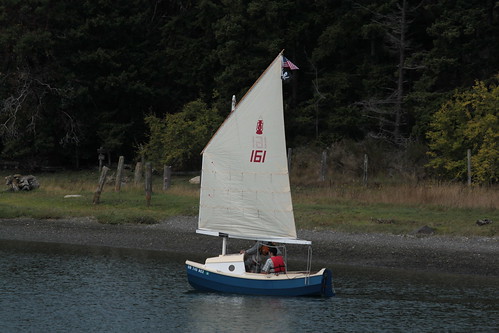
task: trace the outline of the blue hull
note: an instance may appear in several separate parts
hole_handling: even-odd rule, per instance
[[[326,269],[322,275],[311,276],[308,278],[303,277],[290,279],[253,279],[242,276],[229,276],[199,268],[186,264],[188,280],[191,286],[198,290],[251,295],[290,296],[318,296],[329,297],[333,296],[331,272]]]

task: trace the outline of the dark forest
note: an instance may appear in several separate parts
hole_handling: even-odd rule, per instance
[[[101,0],[97,1],[29,0],[0,0],[0,161],[19,161],[27,170],[48,166],[81,168],[96,164],[98,147],[104,147],[114,159],[123,154],[128,161],[140,159],[142,155],[154,162],[169,163],[177,170],[199,170],[199,150],[230,110],[232,94],[239,99],[280,51],[300,68],[284,88],[286,125],[289,147],[316,147],[324,149],[339,142],[377,141],[392,151],[404,151],[418,144],[435,176],[458,179],[464,165],[450,166],[472,149],[478,165],[489,165],[482,173],[481,183],[496,183],[499,177],[499,124],[498,120],[499,98],[499,2],[492,0],[444,0],[440,1],[378,0],[373,1],[279,0]],[[163,139],[153,137],[161,129],[166,133]],[[182,154],[169,154],[168,148],[182,150]],[[188,142],[195,135],[200,142]],[[160,155],[170,157],[157,161]]]

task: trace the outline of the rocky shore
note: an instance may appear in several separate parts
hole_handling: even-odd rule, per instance
[[[445,237],[430,235],[417,237],[379,234],[352,234],[329,231],[298,230],[298,237],[313,241],[313,257],[314,267],[321,265],[346,265],[389,268],[440,273],[465,274],[499,277],[499,237]],[[76,218],[55,220],[51,219],[43,220],[24,218],[0,220],[0,249],[15,246],[31,246],[35,244],[52,245],[62,245],[81,248],[90,247],[166,252],[180,255],[185,258],[194,259],[218,255],[221,248],[221,239],[196,234],[197,217],[175,217],[156,224],[134,225],[130,224],[118,225],[101,224],[90,218]],[[228,252],[234,252],[251,245],[251,242],[230,239]],[[294,246],[288,246],[288,253],[293,253],[293,259],[297,261],[306,261],[307,252],[302,249],[295,251]]]

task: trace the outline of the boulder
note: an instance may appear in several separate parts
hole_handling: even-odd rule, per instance
[[[196,177],[190,179],[189,182],[189,183],[194,184],[200,184],[200,176],[196,176]]]
[[[424,226],[413,231],[412,234],[417,235],[430,235],[434,233],[435,231],[435,229],[425,225],[426,226]]]

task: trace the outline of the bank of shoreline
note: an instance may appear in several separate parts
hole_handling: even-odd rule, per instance
[[[352,234],[329,231],[298,230],[299,238],[311,240],[313,244],[313,256],[314,268],[326,264],[389,268],[427,272],[476,275],[481,276],[499,277],[499,237],[444,237],[431,235],[418,237],[378,234]],[[28,218],[0,219],[0,248],[16,246],[20,244],[63,244],[67,246],[137,250],[164,252],[181,255],[186,258],[193,259],[219,255],[222,243],[219,238],[195,234],[198,218],[183,216],[169,219],[156,224],[145,224],[141,225],[129,224],[119,225],[101,224],[90,218],[74,218],[41,220]],[[229,251],[233,252],[252,244],[247,241],[230,239]],[[305,261],[307,252],[302,249],[294,251],[293,246],[288,246],[288,253],[292,253],[295,261]]]

